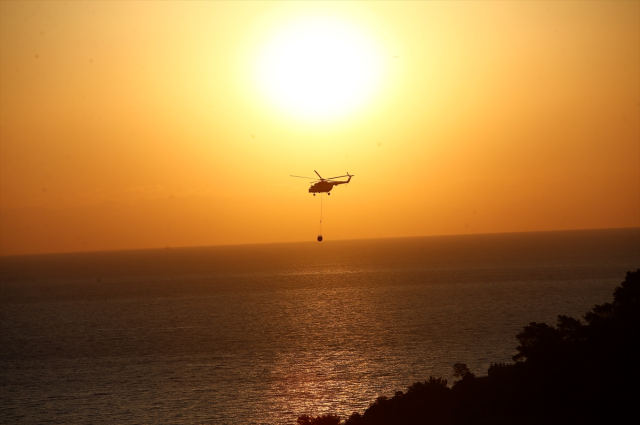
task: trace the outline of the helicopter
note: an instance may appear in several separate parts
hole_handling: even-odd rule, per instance
[[[309,179],[313,179],[317,180],[309,189],[309,193],[313,193],[314,197],[318,193],[326,193],[329,195],[334,186],[349,183],[351,179],[354,175],[350,175],[347,171],[347,174],[345,175],[328,178],[326,179],[321,177],[319,173],[315,169],[314,172],[319,176],[319,180],[314,178],[301,176],[291,175],[293,177],[304,178]],[[333,181],[333,179],[341,178],[342,177],[348,177],[348,181]]]

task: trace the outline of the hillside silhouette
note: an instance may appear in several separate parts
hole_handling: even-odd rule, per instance
[[[627,272],[625,280],[615,289],[613,302],[595,306],[580,320],[560,314],[556,326],[532,322],[517,335],[519,343],[513,364],[491,363],[486,376],[476,377],[462,362],[453,366],[453,376],[459,379],[450,387],[446,379],[431,377],[425,381],[412,384],[405,392],[399,391],[392,397],[379,397],[362,414],[354,413],[343,422],[338,415],[309,416],[305,415],[298,417],[298,425],[379,425],[404,424],[457,425],[601,424],[625,423],[634,417],[638,418],[637,402],[640,398],[640,269],[634,272]]]

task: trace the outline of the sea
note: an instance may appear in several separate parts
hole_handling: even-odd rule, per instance
[[[140,424],[295,424],[298,415],[335,413],[343,418],[364,410],[379,396],[389,396],[431,376],[452,380],[453,364],[464,363],[477,375],[484,375],[493,362],[511,362],[518,343],[516,336],[529,322],[555,323],[559,314],[579,318],[595,305],[612,301],[612,292],[624,279],[626,272],[640,268],[640,228],[423,237],[182,248],[0,257],[0,423],[95,424],[99,423]]]

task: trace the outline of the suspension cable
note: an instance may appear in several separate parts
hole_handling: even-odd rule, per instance
[[[320,215],[319,232],[319,236],[322,236],[322,225],[323,207],[323,195],[324,194],[320,193],[321,207]]]
[[[318,242],[322,242],[323,238],[322,233],[322,223],[323,205],[323,200],[322,193],[320,193],[320,200],[321,204],[320,213],[320,217],[319,230],[317,240]]]

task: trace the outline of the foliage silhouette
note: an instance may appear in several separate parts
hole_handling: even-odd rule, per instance
[[[330,414],[326,414],[324,415],[315,417],[306,415],[299,416],[297,420],[298,425],[340,425],[340,417],[336,415]]]
[[[375,400],[363,414],[353,413],[343,424],[352,425],[429,424],[433,425],[580,424],[627,423],[629,418],[638,417],[636,405],[640,397],[640,280],[640,269],[634,272],[627,272],[624,282],[615,289],[613,302],[595,306],[583,316],[584,322],[564,315],[559,315],[556,326],[532,322],[516,336],[519,342],[513,364],[492,363],[484,377],[476,377],[463,362],[453,365],[454,375],[459,379],[449,388],[445,379],[430,377],[428,381],[414,383],[405,392],[399,391],[391,398],[382,396]],[[304,416],[298,419],[299,425],[336,425],[340,423],[338,416],[329,415],[335,422],[314,422],[321,419]]]
[[[469,369],[466,364],[462,363],[456,363],[453,367],[453,372],[454,370],[453,376],[462,379],[471,379],[475,378],[475,374],[472,373]]]
[[[447,380],[439,378],[431,377],[427,381],[414,383],[408,388],[406,393],[399,391],[390,399],[384,396],[378,397],[362,415],[354,413],[346,420],[345,425],[407,423],[450,423],[448,420],[452,406],[451,390],[447,386]]]

